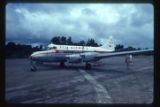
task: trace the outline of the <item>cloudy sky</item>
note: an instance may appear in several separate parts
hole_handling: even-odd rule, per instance
[[[153,26],[154,12],[152,4],[104,4],[106,3],[100,4],[93,4],[95,3],[89,4],[63,4],[61,3],[57,4],[55,3],[51,4],[21,3],[11,3],[6,5],[6,42],[12,41],[17,43],[32,44],[48,44],[53,36],[71,36],[73,41],[86,40],[90,38],[94,38],[99,44],[104,44],[106,40],[109,36],[112,36],[117,44],[122,44],[126,46],[131,46],[144,48],[147,47],[153,47],[153,42],[154,38],[153,31],[154,30]]]

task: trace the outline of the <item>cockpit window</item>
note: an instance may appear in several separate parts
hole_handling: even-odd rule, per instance
[[[56,49],[58,48],[54,46],[52,49]]]

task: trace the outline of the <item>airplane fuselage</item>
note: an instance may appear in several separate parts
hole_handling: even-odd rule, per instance
[[[112,52],[112,50],[107,49],[100,47],[96,47],[82,46],[78,46],[64,45],[60,45],[50,44],[48,47],[49,50],[35,52],[31,55],[31,59],[35,61],[46,62],[67,62],[65,61],[69,60],[69,62],[77,63],[82,61],[83,58],[83,62],[89,62],[94,61],[99,59],[95,59],[92,57],[95,57],[92,55],[95,55],[99,53],[105,53]],[[85,58],[86,54],[90,60]],[[90,58],[91,56],[92,58]]]
[[[79,63],[83,62],[86,63],[86,69],[90,69],[91,67],[91,62],[95,62],[101,59],[109,57],[118,56],[134,54],[141,54],[153,52],[153,49],[145,50],[126,51],[124,52],[113,52],[114,50],[114,44],[111,42],[107,42],[107,45],[99,47],[81,46],[63,45],[58,45],[52,44],[48,45],[48,49],[44,51],[38,51],[33,53],[30,57],[31,61],[31,66],[32,64],[31,70],[33,70],[33,72],[36,68],[33,63],[34,62],[60,62],[60,65],[63,66],[65,62],[74,63]]]

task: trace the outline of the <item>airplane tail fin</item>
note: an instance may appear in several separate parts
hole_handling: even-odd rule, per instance
[[[111,51],[115,51],[115,46],[114,41],[112,36],[109,36],[108,40],[107,38],[107,42],[106,40],[104,45],[102,45],[102,47],[107,49]]]

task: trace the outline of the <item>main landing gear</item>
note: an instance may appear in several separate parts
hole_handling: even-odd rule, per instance
[[[85,68],[87,70],[91,69],[91,64],[87,62]]]
[[[37,72],[37,68],[34,61],[31,60],[31,71],[35,72],[36,70]]]
[[[65,63],[64,62],[60,62],[60,67],[64,67],[65,65]]]

